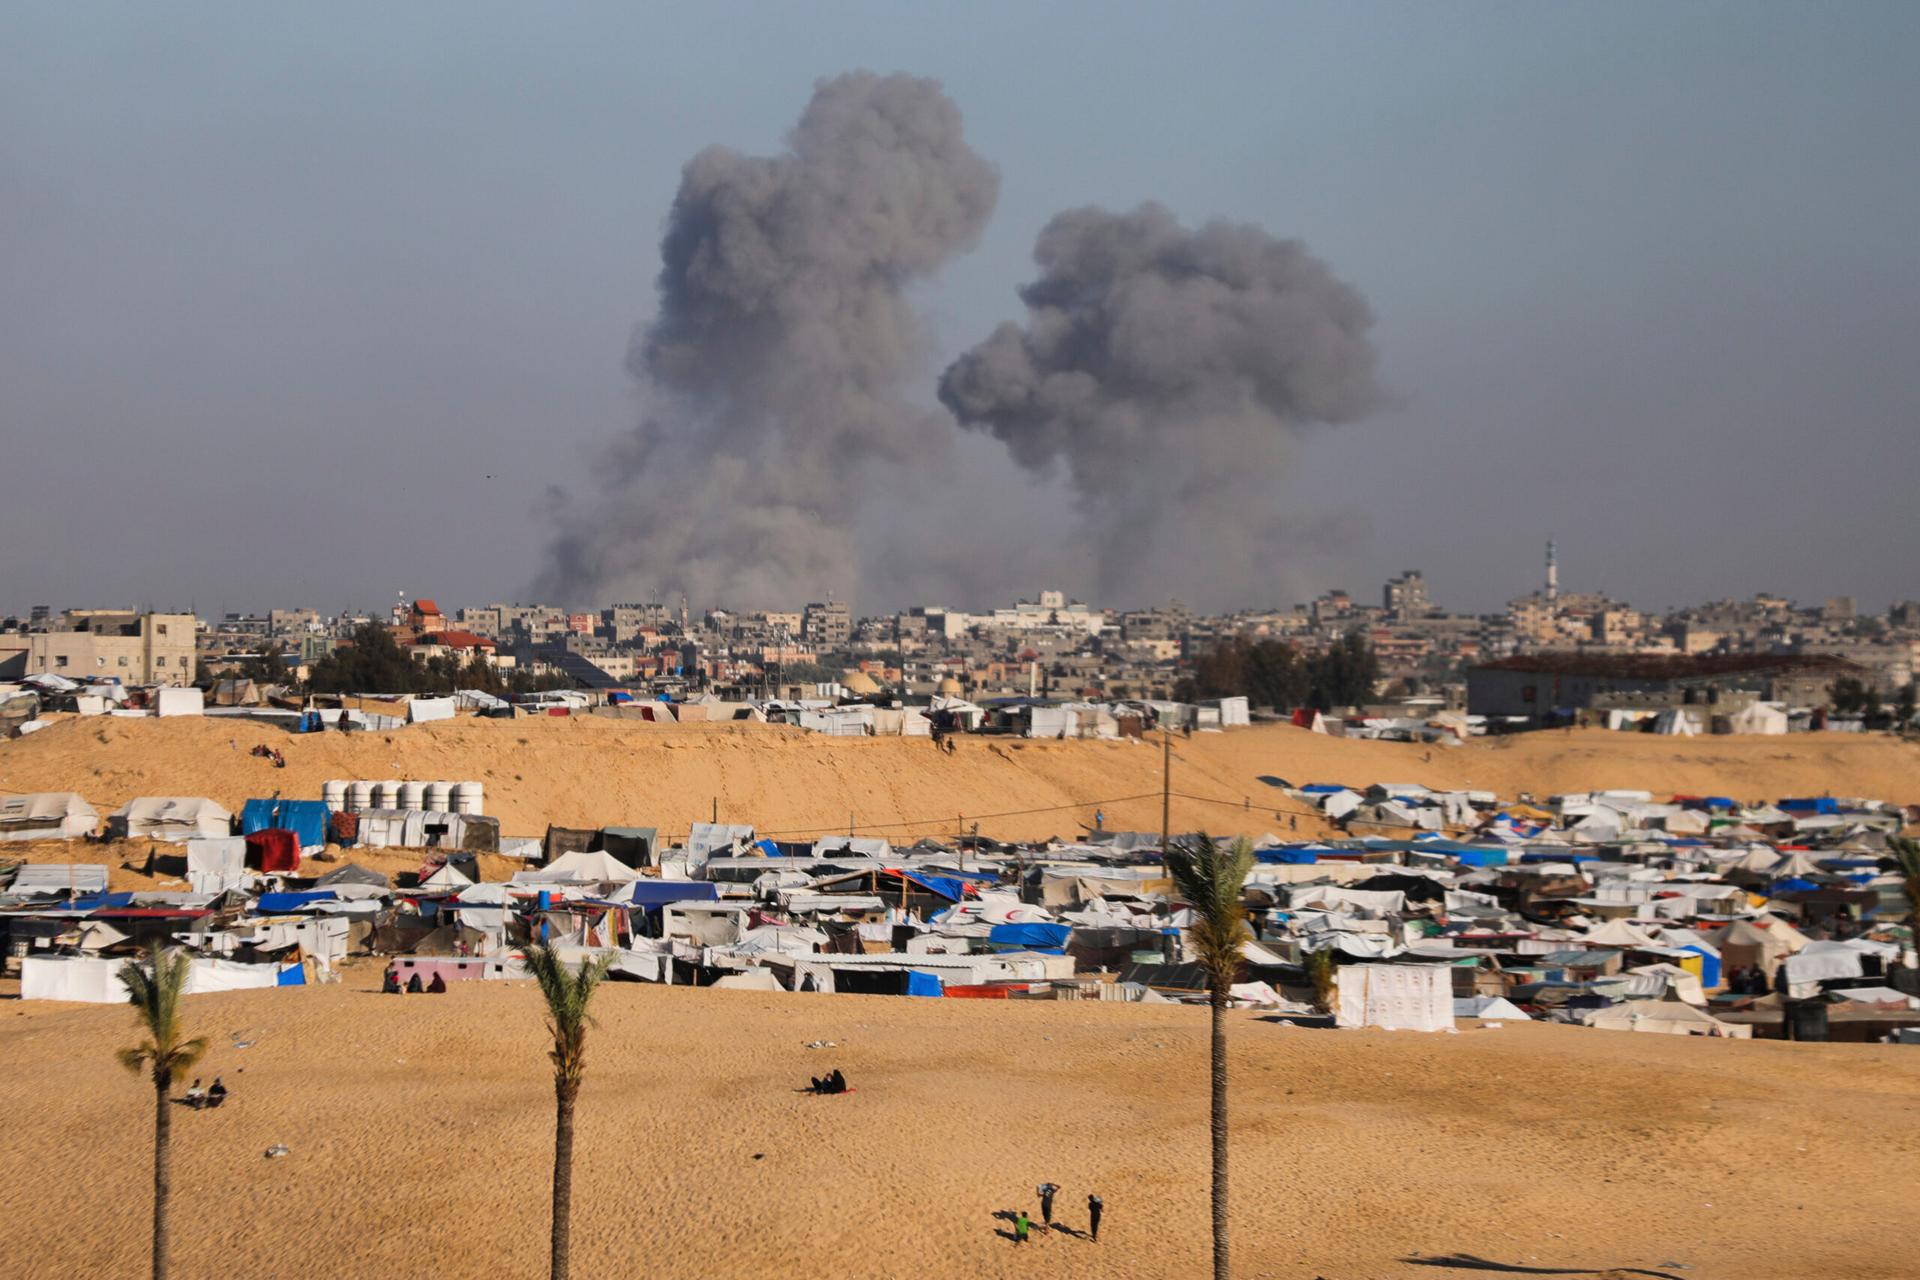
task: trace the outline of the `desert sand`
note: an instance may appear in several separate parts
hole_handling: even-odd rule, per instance
[[[1159,830],[1161,762],[1157,745],[967,737],[950,758],[923,739],[826,737],[786,727],[742,724],[663,726],[593,717],[446,721],[389,733],[296,735],[238,722],[183,717],[169,720],[71,719],[0,746],[0,792],[80,791],[104,814],[137,795],[206,795],[236,811],[246,798],[273,794],[315,798],[327,778],[478,780],[486,786],[486,812],[500,817],[507,835],[538,835],[548,825],[655,825],[671,837],[712,816],[797,839],[854,827],[903,842],[952,834],[960,823],[1009,840],[1078,835],[1103,808],[1108,829]],[[1743,800],[1805,794],[1862,795],[1897,801],[1919,800],[1920,747],[1879,735],[1665,738],[1592,730],[1476,740],[1455,749],[1336,738],[1276,725],[1175,739],[1173,828],[1232,833],[1318,834],[1325,827],[1259,778],[1365,784],[1384,781],[1492,790],[1503,797],[1605,788],[1724,794]],[[258,741],[277,745],[288,762],[284,770],[246,753]]]
[[[575,1274],[698,1277],[1183,1277],[1207,1273],[1206,1011],[1198,1008],[762,994],[618,984],[603,988],[580,1108],[574,1239]],[[1735,1280],[1911,1276],[1911,1189],[1920,1182],[1920,1056],[1909,1049],[1686,1039],[1517,1023],[1439,1035],[1301,1030],[1234,1013],[1232,1029],[1235,1274],[1284,1278],[1484,1275],[1405,1260],[1464,1253],[1516,1266]],[[175,1271],[179,1276],[525,1276],[544,1273],[553,1107],[536,994],[528,983],[459,983],[448,996],[379,996],[362,964],[339,986],[193,997],[186,1018],[215,1042],[201,1075],[222,1074],[234,1093],[220,1112],[175,1111]],[[145,1267],[152,1092],[111,1057],[135,1035],[125,1008],[0,1004],[0,1201],[12,1274],[45,1277],[136,1275]],[[1081,1229],[1090,1188],[1108,1205],[1100,1244],[1057,1232],[1016,1251],[994,1213],[1025,1206],[1042,1179],[1061,1183],[1060,1217]],[[837,1064],[857,1092],[818,1098],[795,1090]]]

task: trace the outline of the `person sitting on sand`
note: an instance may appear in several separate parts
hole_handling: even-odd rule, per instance
[[[394,994],[404,993],[404,989],[399,980],[397,970],[389,965],[384,974],[382,988],[383,993]]]
[[[443,974],[437,969],[426,989],[428,993],[443,994],[448,990]]]
[[[407,993],[418,994],[424,992],[424,984],[419,973],[415,971],[408,981],[405,989]]]
[[[836,1067],[829,1075],[829,1092],[835,1094],[845,1094],[848,1090],[847,1082],[842,1072]]]
[[[218,1108],[227,1097],[228,1091],[221,1078],[217,1076],[206,1096],[206,1106],[212,1108]]]
[[[194,1109],[201,1109],[205,1104],[207,1091],[197,1076],[185,1093],[185,1102]]]

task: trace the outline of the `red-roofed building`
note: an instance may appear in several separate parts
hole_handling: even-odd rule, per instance
[[[463,664],[469,662],[476,656],[493,665],[507,667],[514,665],[512,657],[498,655],[496,642],[488,638],[465,630],[439,630],[420,635],[408,648],[411,655],[424,661],[437,657],[449,657]]]

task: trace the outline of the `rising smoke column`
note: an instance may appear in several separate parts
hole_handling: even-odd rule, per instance
[[[949,446],[945,417],[909,403],[901,392],[924,358],[920,329],[903,290],[975,245],[997,199],[998,172],[965,144],[959,111],[933,80],[861,72],[821,81],[781,155],[758,157],[710,147],[686,164],[663,242],[657,319],[635,339],[627,360],[648,409],[641,426],[603,459],[601,501],[560,508],[561,529],[538,591],[567,601],[682,590],[702,602],[768,605],[852,590],[857,572],[851,532],[863,476],[877,463],[903,463]]]
[[[940,398],[966,428],[992,433],[1024,468],[1046,475],[1063,463],[1080,510],[1103,598],[1172,591],[1185,597],[1271,597],[1281,545],[1297,524],[1283,514],[1277,491],[1296,437],[1307,427],[1361,419],[1380,402],[1370,307],[1298,241],[1279,239],[1254,226],[1215,221],[1190,231],[1161,206],[1148,204],[1124,214],[1089,208],[1062,212],[1044,228],[1033,251],[1039,277],[1018,292],[1029,313],[1025,327],[1006,323],[956,361],[941,379]]]

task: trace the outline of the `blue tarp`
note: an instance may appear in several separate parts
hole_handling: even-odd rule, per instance
[[[303,965],[295,964],[281,969],[277,975],[276,986],[289,986],[306,985]]]
[[[714,900],[718,898],[717,886],[711,882],[667,881],[644,878],[633,882],[631,906],[654,907],[673,902]]]
[[[769,838],[763,838],[753,843],[768,857],[779,857],[783,856],[777,843]]]
[[[1698,946],[1686,945],[1679,949],[1692,952],[1702,957],[1702,985],[1709,989],[1718,987],[1721,982],[1722,961],[1719,957]]]
[[[332,890],[313,890],[315,891],[269,893],[262,894],[258,899],[256,909],[260,914],[275,914],[296,911],[316,902],[333,901],[337,896]]]
[[[78,897],[71,902],[68,909],[77,910],[94,910],[123,909],[131,906],[134,898],[134,894],[130,893],[110,893]]]
[[[898,874],[904,874],[908,880],[934,894],[955,902],[961,901],[965,893],[965,882],[958,878],[920,873],[895,872]]]
[[[262,830],[281,829],[292,831],[302,849],[325,845],[331,811],[324,801],[279,799],[249,799],[242,809],[242,835],[248,835]]]
[[[1340,784],[1311,783],[1298,788],[1302,793],[1322,795],[1333,794],[1350,789]]]
[[[1045,951],[1064,948],[1071,930],[1069,925],[1046,923],[997,924],[990,929],[989,940],[992,944],[1010,946],[1021,949]]]
[[[1791,877],[1772,883],[1767,890],[1769,895],[1785,892],[1799,892],[1816,890],[1821,887],[1816,883],[1801,877]]]
[[[1521,859],[1522,864],[1536,864],[1556,862],[1568,862],[1576,864],[1603,861],[1596,855],[1553,852],[1549,853],[1531,852],[1522,854]]]
[[[1462,865],[1479,868],[1507,865],[1509,857],[1508,852],[1502,849],[1470,848],[1453,853],[1454,858]]]
[[[1308,865],[1317,863],[1318,855],[1314,850],[1302,848],[1274,847],[1255,851],[1256,860],[1261,863],[1287,865]]]
[[[942,979],[936,974],[915,970],[908,970],[906,995],[925,997],[939,997],[943,995]]]
[[[1809,813],[1823,815],[1830,815],[1839,813],[1837,800],[1828,797],[1818,798],[1798,798],[1782,799],[1777,802],[1777,808],[1790,813]]]

